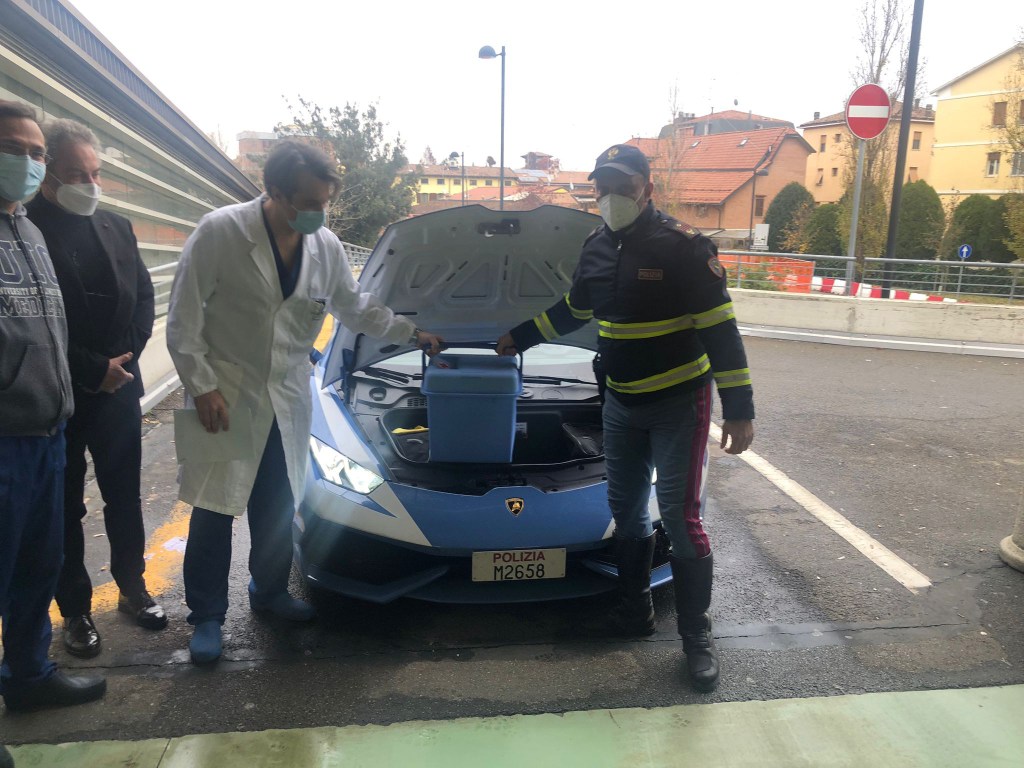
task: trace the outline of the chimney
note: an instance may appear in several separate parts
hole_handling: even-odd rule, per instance
[[[819,111],[815,111],[813,115],[813,119],[817,121],[820,117],[820,113]]]
[[[914,107],[915,109],[920,108],[920,98],[915,98],[914,103]]]

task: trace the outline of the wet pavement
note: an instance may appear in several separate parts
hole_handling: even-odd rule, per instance
[[[177,503],[170,400],[154,411],[144,442],[144,501],[149,539],[148,579],[171,618],[169,629],[154,633],[139,629],[114,609],[109,586],[97,588],[96,621],[104,640],[104,654],[88,662],[68,657],[55,639],[52,654],[65,668],[96,669],[107,673],[110,689],[104,701],[64,711],[0,716],[0,741],[8,744],[176,738],[195,734],[374,725],[473,718],[851,696],[873,693],[1010,686],[1024,684],[1024,576],[998,560],[998,541],[1012,530],[1024,493],[1024,447],[1018,438],[1024,418],[1024,361],[838,347],[748,338],[758,403],[756,453],[933,584],[914,594],[748,463],[712,448],[708,526],[716,554],[715,631],[723,657],[723,683],[713,695],[695,694],[681,676],[682,657],[669,589],[657,592],[658,633],[643,641],[594,640],[583,629],[595,614],[608,610],[608,597],[524,606],[443,606],[403,600],[383,606],[315,594],[320,620],[300,627],[253,617],[245,601],[247,529],[237,523],[224,659],[210,669],[189,664],[180,567],[189,509]],[[87,522],[88,560],[97,584],[109,580],[99,501],[93,497]]]

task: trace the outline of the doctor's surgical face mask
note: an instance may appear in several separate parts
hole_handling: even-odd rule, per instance
[[[311,210],[300,210],[288,203],[296,213],[295,219],[289,219],[288,222],[292,229],[304,235],[309,235],[314,233],[326,224],[326,214],[323,209]]]
[[[0,153],[0,199],[12,202],[19,202],[32,196],[39,188],[45,176],[46,170],[46,165],[27,154],[16,154]]]

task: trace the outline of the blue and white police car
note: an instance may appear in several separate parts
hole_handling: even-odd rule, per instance
[[[294,530],[297,561],[303,575],[313,587],[383,604],[402,597],[444,602],[491,603],[544,600],[596,594],[613,588],[617,572],[610,551],[613,523],[607,504],[599,395],[591,365],[597,338],[595,325],[527,351],[518,362],[494,355],[493,342],[508,329],[546,309],[568,290],[581,245],[601,219],[581,211],[547,205],[530,211],[501,212],[474,205],[414,217],[389,226],[361,270],[360,285],[392,309],[445,338],[448,348],[430,363],[419,349],[382,342],[339,326],[309,378],[313,409],[308,475]],[[495,377],[460,401],[458,369],[473,374],[477,362]],[[671,580],[663,536],[651,580],[656,587]],[[489,361],[510,361],[511,372]],[[658,521],[657,504],[652,494],[651,515]]]

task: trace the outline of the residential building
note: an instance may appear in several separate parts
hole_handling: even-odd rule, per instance
[[[696,116],[692,113],[678,113],[672,124],[664,126],[658,137],[664,139],[673,137],[702,136],[730,132],[760,130],[771,128],[794,128],[793,123],[779,119],[736,110],[728,110],[721,112],[713,112],[706,115]]]
[[[500,168],[493,166],[466,165],[464,169],[459,163],[433,165],[421,164],[409,164],[402,169],[401,174],[414,173],[415,205],[447,198],[454,198],[461,202],[464,178],[467,192],[479,187],[494,187],[496,192],[500,184]],[[505,168],[504,183],[506,195],[510,194],[509,190],[518,186],[518,177],[514,170]]]
[[[635,138],[625,142],[640,148],[650,160],[655,186],[655,199],[660,208],[699,229],[725,248],[748,244],[752,239],[754,225],[763,222],[765,212],[777,193],[790,182],[803,183],[806,159],[814,151],[801,136],[790,126],[655,139]]]
[[[1024,180],[1024,152],[1013,152],[1007,140],[1009,133],[1016,133],[1019,149],[1024,127],[1024,44],[1018,44],[944,84],[934,91],[937,101],[937,116],[932,177],[932,183],[947,209],[952,209],[964,197],[975,193],[996,197],[1011,191],[1021,191]]]
[[[854,175],[858,139],[847,129],[845,111],[822,117],[816,112],[813,120],[799,126],[814,153],[807,158],[804,185],[813,194],[816,204],[835,203],[841,198]],[[933,161],[932,152],[936,129],[936,113],[930,104],[922,108],[918,103],[912,111],[905,169],[905,182],[925,180],[931,183]],[[881,135],[871,141],[889,142],[889,156],[895,160],[903,105],[897,101],[893,106],[890,122]]]

